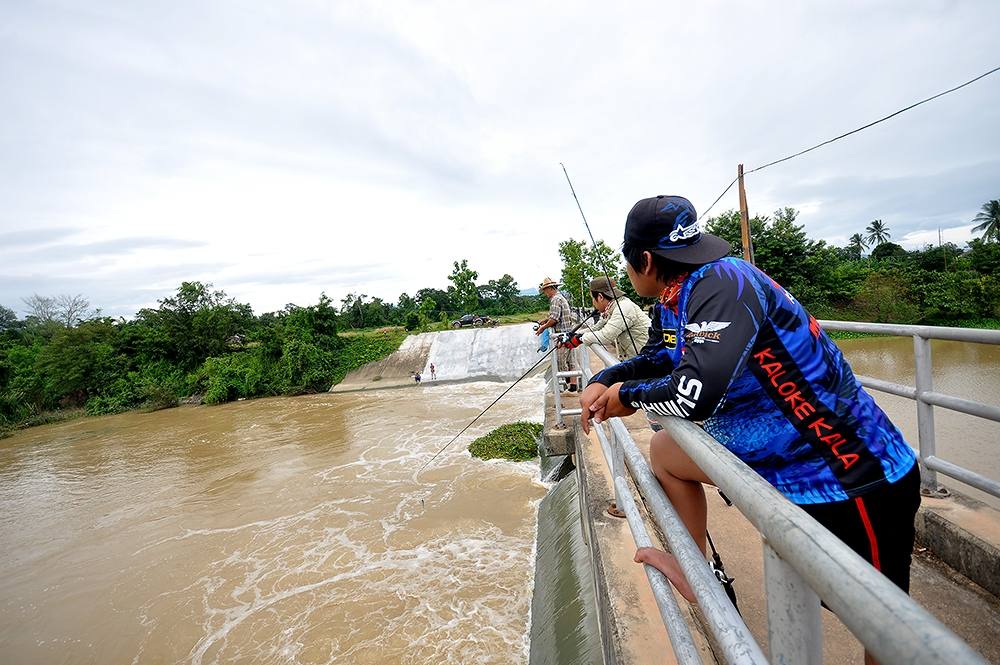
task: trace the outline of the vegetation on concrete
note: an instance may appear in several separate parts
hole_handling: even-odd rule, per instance
[[[538,454],[538,439],[543,429],[543,424],[523,421],[502,425],[486,435],[478,438],[471,443],[468,449],[473,456],[483,459],[505,459],[515,461],[523,461],[535,458]]]

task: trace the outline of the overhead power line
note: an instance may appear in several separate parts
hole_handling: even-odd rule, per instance
[[[745,171],[744,176],[764,169],[782,162],[787,161],[854,134],[876,125],[921,105],[965,87],[1000,70],[1000,65],[961,84],[909,105],[881,118],[842,134],[797,152]],[[737,175],[723,191],[701,215],[704,219],[708,213],[731,188],[739,180]]]

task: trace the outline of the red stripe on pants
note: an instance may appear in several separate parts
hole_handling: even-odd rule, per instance
[[[877,570],[881,570],[880,566],[877,541],[872,525],[870,521],[863,501],[861,497],[856,497],[855,501],[869,540],[871,551],[871,560],[873,565]]]

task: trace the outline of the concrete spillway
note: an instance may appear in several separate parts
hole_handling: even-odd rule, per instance
[[[471,328],[418,334],[407,337],[396,352],[384,359],[364,366],[347,375],[341,383],[330,389],[334,392],[383,387],[412,383],[411,373],[420,372],[425,382],[431,380],[430,364],[434,363],[438,382],[485,380],[510,381],[520,376],[543,356],[538,352],[539,338],[535,336],[530,324],[492,328]]]
[[[539,338],[534,335],[530,324],[494,328],[454,330],[435,333],[423,371],[425,377],[430,378],[429,364],[434,363],[438,380],[489,379],[502,380],[515,380],[542,357],[538,352]]]

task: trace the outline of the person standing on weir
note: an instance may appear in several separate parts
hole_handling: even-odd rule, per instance
[[[538,327],[535,331],[535,336],[542,335],[544,331],[550,328],[554,328],[556,333],[569,332],[574,328],[575,321],[567,299],[557,288],[561,285],[547,276],[538,288],[549,298],[550,306],[547,318],[538,321]],[[556,350],[558,371],[569,371],[577,369],[575,359],[571,349],[567,347],[561,347]],[[568,390],[574,393],[577,389],[577,377],[573,376],[568,378]]]
[[[581,396],[581,425],[589,434],[589,419],[599,422],[643,409],[650,413],[702,422],[707,432],[907,593],[916,513],[920,501],[919,472],[914,453],[900,433],[857,380],[842,353],[796,299],[778,283],[746,261],[728,256],[731,248],[725,240],[700,231],[692,203],[680,196],[659,196],[638,201],[627,216],[622,250],[630,280],[639,296],[658,297],[648,342],[637,356],[595,374]],[[707,507],[703,484],[713,483],[664,430],[650,439],[650,466],[698,546],[706,552]],[[658,568],[688,601],[696,601],[676,558],[656,548],[639,548],[634,559]],[[866,651],[866,663],[876,662]]]

